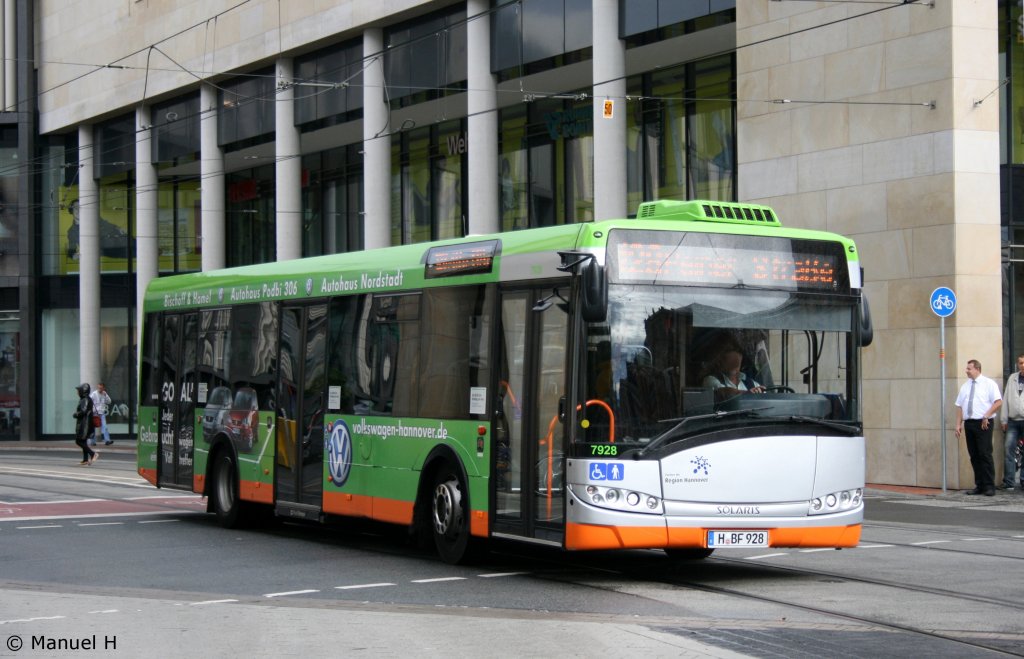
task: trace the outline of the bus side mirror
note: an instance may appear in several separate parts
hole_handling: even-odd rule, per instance
[[[607,314],[608,296],[607,281],[602,267],[598,265],[595,259],[590,259],[583,269],[581,279],[581,316],[587,322],[605,322]]]
[[[859,305],[860,343],[861,347],[867,347],[872,343],[873,337],[873,328],[869,304],[866,296],[862,293]]]

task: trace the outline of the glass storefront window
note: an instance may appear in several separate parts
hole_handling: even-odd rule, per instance
[[[0,311],[0,439],[17,439],[21,420],[21,400],[17,383],[21,362],[20,324],[17,311]]]
[[[404,105],[440,97],[465,88],[467,50],[466,13],[464,4],[454,6],[431,15],[392,26],[385,30],[385,79],[387,83],[387,96],[395,105]]]
[[[80,374],[80,315],[78,309],[43,309],[41,316],[40,353],[41,361],[41,386],[40,409],[42,434],[73,434],[75,421],[72,414],[77,404],[76,386],[82,382]],[[134,406],[134,335],[130,323],[130,310],[123,308],[101,309],[100,324],[100,361],[101,377],[113,401],[107,424],[112,434],[128,433]]]
[[[730,200],[734,199],[735,163],[735,134],[732,99],[732,66],[729,58],[719,58],[694,64],[695,78],[693,110],[688,115],[688,132],[691,137],[690,144],[693,197],[701,199]]]
[[[527,228],[529,224],[527,197],[527,165],[528,143],[526,136],[526,126],[527,122],[525,108],[521,106],[516,108],[502,111],[499,140],[500,160],[499,168],[500,178],[501,231],[506,231]]]
[[[0,131],[0,276],[17,276],[19,272],[18,221],[19,204],[18,185],[23,168],[19,165],[17,149],[17,128],[13,126],[5,126]]]
[[[268,165],[252,169],[235,172],[226,175],[226,238],[225,255],[227,267],[272,262],[276,255],[274,167]]]
[[[392,244],[407,244],[460,236],[464,233],[464,214],[466,192],[461,183],[465,173],[465,130],[463,121],[452,121],[426,128],[406,131],[394,137],[392,147]]]
[[[43,309],[41,315],[41,326],[39,352],[41,369],[39,406],[40,410],[42,434],[72,434],[74,430],[74,419],[72,415],[78,400],[74,387],[81,383],[79,366],[80,354],[79,340],[80,316],[78,309]]]
[[[160,181],[158,191],[158,248],[160,273],[197,271],[201,269],[201,195],[199,181],[192,179],[181,179],[174,178]]]
[[[303,157],[304,180],[308,180],[303,189],[303,209],[304,219],[303,242],[303,256],[312,256],[361,250],[363,244],[362,229],[362,165],[361,146],[350,145],[310,155]]]

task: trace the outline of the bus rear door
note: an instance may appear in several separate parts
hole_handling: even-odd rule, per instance
[[[198,315],[194,312],[164,314],[162,319],[161,372],[162,379],[159,412],[158,485],[186,489],[193,489],[193,470],[196,390],[197,384],[196,355],[198,324]]]

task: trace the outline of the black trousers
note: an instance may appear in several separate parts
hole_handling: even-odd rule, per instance
[[[994,421],[989,419],[988,428],[983,430],[981,426],[981,420],[964,420],[964,431],[967,448],[974,473],[976,487],[983,491],[991,490],[995,488],[992,438]]]
[[[88,461],[92,456],[95,452],[88,446],[88,439],[76,439],[75,443],[81,447],[83,452],[83,461]]]

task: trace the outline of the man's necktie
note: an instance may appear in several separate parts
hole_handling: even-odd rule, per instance
[[[967,408],[967,418],[972,420],[973,416],[973,410],[974,396],[976,381],[972,379],[971,384]]]

